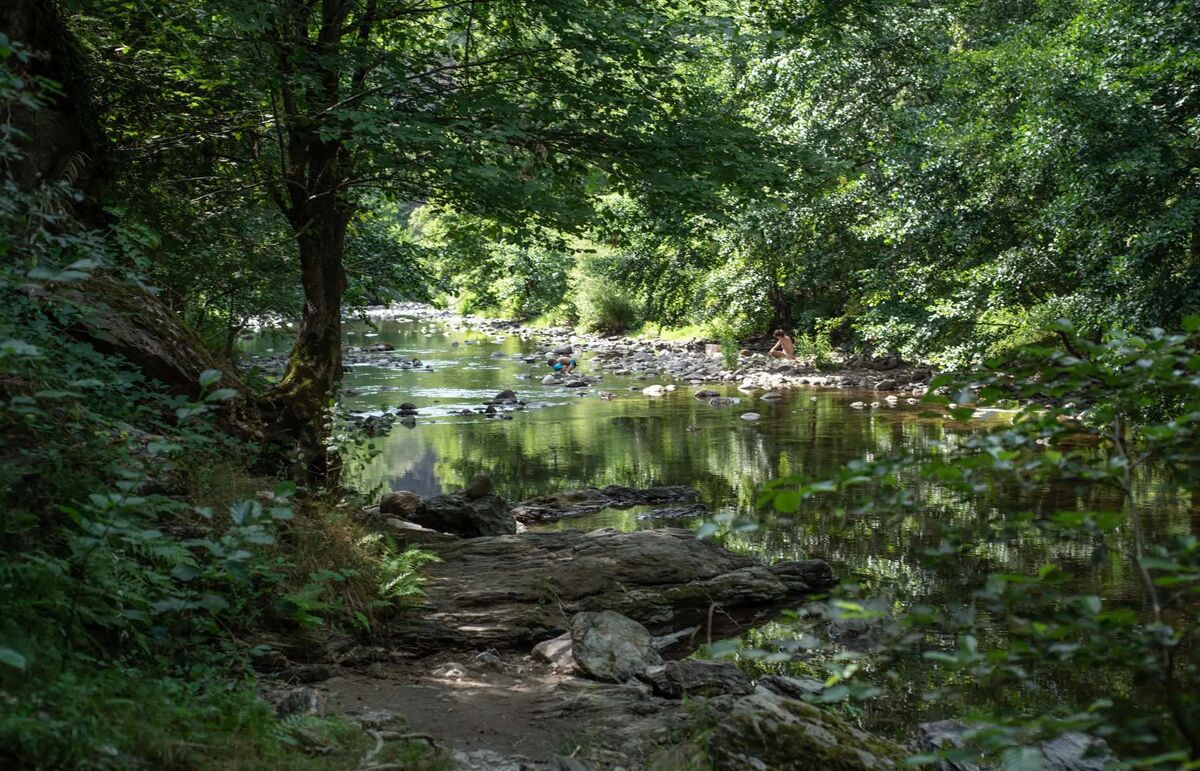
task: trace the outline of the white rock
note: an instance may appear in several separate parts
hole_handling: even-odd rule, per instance
[[[741,415],[741,419],[748,421],[755,421],[760,419],[760,414],[752,412],[748,412]]]
[[[860,401],[856,401],[848,405],[854,409],[862,409],[866,407],[865,403]]]

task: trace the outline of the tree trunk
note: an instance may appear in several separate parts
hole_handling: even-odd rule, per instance
[[[336,484],[340,464],[327,446],[332,395],[342,374],[341,339],[341,299],[346,287],[343,258],[345,236],[350,216],[349,207],[338,201],[335,195],[329,193],[309,198],[288,213],[297,237],[302,270],[302,282],[305,298],[300,328],[285,374],[269,397],[276,408],[276,430],[294,443],[293,475],[299,483]]]

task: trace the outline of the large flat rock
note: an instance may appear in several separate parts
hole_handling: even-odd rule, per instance
[[[418,650],[471,646],[517,647],[536,643],[570,628],[570,619],[578,612],[612,610],[637,620],[656,633],[728,618],[746,621],[758,611],[831,586],[835,581],[829,566],[821,559],[767,565],[695,538],[692,532],[679,529],[659,529],[626,533],[605,529],[587,533],[572,531],[483,537],[430,545],[442,561],[424,566],[426,599],[421,606],[407,611],[390,625],[393,636]]]

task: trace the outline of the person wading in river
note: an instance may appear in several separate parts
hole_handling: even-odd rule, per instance
[[[570,374],[577,366],[577,360],[566,356],[561,356],[556,358],[552,358],[548,360],[548,364],[556,373],[563,374]]]
[[[795,347],[791,338],[781,329],[776,329],[773,334],[776,339],[776,344],[769,350],[768,355],[774,358],[782,358],[790,360],[795,360]]]

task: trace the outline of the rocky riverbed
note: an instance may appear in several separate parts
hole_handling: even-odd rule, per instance
[[[402,304],[369,309],[366,314],[371,320],[414,320],[450,331],[474,331],[496,338],[519,336],[539,350],[515,357],[528,364],[539,364],[557,355],[587,356],[586,373],[544,374],[539,381],[545,385],[585,388],[600,384],[602,372],[642,380],[685,381],[693,385],[731,383],[750,391],[769,391],[799,387],[839,388],[869,390],[895,398],[920,397],[933,374],[930,368],[913,365],[890,356],[879,358],[841,356],[826,368],[817,368],[812,362],[772,359],[760,351],[741,349],[735,366],[727,366],[715,344],[701,340],[672,341],[574,332],[568,328],[529,328],[516,322],[460,315],[419,304]],[[344,352],[344,364],[349,367],[366,364],[405,371],[433,371],[430,364],[418,358],[396,354],[390,343],[374,343],[365,337],[361,345],[349,345]],[[279,375],[286,363],[286,350],[253,357],[252,362],[268,375]],[[674,383],[650,383],[638,389],[650,396],[661,395],[675,388]]]
[[[456,330],[471,329],[491,335],[516,335],[536,343],[542,351],[532,360],[539,361],[551,354],[567,355],[588,354],[599,368],[616,374],[648,379],[659,377],[688,381],[695,385],[707,383],[736,383],[759,389],[803,387],[851,388],[893,393],[899,396],[920,396],[933,373],[930,368],[907,363],[893,356],[875,358],[838,356],[825,372],[809,362],[773,359],[761,352],[741,349],[736,366],[727,367],[713,341],[693,340],[672,341],[611,335],[579,333],[567,327],[533,328],[522,326],[519,322],[461,315],[419,304],[401,304],[390,307],[369,309],[367,316],[376,319],[412,318],[437,323]]]

